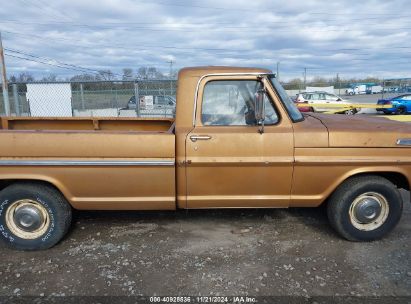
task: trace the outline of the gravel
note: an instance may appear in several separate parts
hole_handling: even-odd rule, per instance
[[[0,246],[0,273],[1,277],[0,296],[27,295],[37,296],[46,295],[208,295],[243,295],[262,296],[266,295],[325,296],[341,295],[364,296],[411,296],[411,206],[408,192],[403,194],[406,199],[403,217],[396,229],[383,240],[369,243],[354,243],[343,240],[329,227],[324,208],[283,210],[279,209],[237,210],[210,210],[163,212],[77,212],[70,232],[64,240],[54,248],[40,252],[20,252]]]

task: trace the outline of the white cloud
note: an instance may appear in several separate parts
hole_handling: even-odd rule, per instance
[[[222,0],[180,0],[173,2],[141,0],[103,0],[98,2],[79,0],[66,1],[16,0],[3,3],[0,9],[0,28],[3,32],[4,47],[92,69],[110,69],[119,74],[124,67],[155,66],[167,74],[169,67],[167,61],[173,60],[177,68],[196,65],[215,65],[260,66],[274,69],[277,61],[281,61],[281,72],[283,79],[300,76],[304,67],[310,67],[326,76],[339,72],[342,76],[354,77],[366,74],[382,77],[395,77],[409,74],[411,62],[410,49],[411,14],[407,14],[409,3],[401,0],[388,1],[379,0],[353,1],[341,0],[329,2],[309,0],[304,1]],[[30,71],[40,76],[51,72],[58,75],[73,75],[79,72],[55,68],[15,58],[6,57],[9,74]]]

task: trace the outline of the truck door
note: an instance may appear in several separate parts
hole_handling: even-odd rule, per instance
[[[195,123],[194,129],[189,133],[186,139],[187,208],[252,207],[285,207],[289,206],[293,165],[293,132],[291,123],[276,94],[270,86],[264,97],[266,117],[265,122],[264,133],[260,134],[254,115],[254,97],[256,92],[262,88],[262,83],[257,77],[243,76],[233,80],[233,76],[215,76],[204,78],[199,87],[197,104],[194,117]]]

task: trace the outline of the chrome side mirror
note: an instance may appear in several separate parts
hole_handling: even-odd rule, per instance
[[[255,118],[257,123],[260,127],[259,128],[259,132],[260,134],[264,133],[264,129],[265,111],[265,106],[264,99],[265,91],[264,89],[260,89],[255,93],[254,106]]]

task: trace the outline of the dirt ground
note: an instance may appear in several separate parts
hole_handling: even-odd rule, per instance
[[[369,243],[354,243],[343,240],[337,236],[328,224],[324,209],[215,210],[166,212],[77,212],[70,234],[54,248],[40,252],[18,252],[0,246],[0,296],[27,295],[35,296],[52,295],[68,296],[75,295],[146,295],[250,295],[255,296],[274,295],[333,296],[337,295],[366,296],[411,296],[411,206],[409,194],[404,192],[405,206],[401,222],[389,236],[380,241]]]

